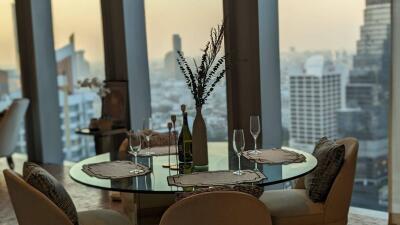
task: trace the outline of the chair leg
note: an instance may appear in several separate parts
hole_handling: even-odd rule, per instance
[[[15,167],[14,162],[12,158],[12,156],[8,156],[7,158],[7,162],[9,166],[10,169],[14,170]]]

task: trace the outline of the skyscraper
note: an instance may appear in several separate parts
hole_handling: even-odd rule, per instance
[[[353,68],[350,72],[349,81],[346,87],[346,104],[347,108],[343,109],[338,112],[339,124],[338,124],[340,136],[354,136],[359,139],[360,146],[355,191],[353,201],[353,205],[364,207],[369,207],[375,205],[379,200],[379,192],[386,182],[387,172],[386,158],[387,156],[387,124],[389,87],[388,85],[389,75],[388,64],[390,61],[390,34],[391,12],[390,0],[366,0],[366,7],[364,13],[364,23],[361,27],[360,32],[360,38],[357,43],[357,52],[353,60],[354,63]],[[384,205],[379,209],[384,209]],[[368,194],[368,198],[364,197]]]
[[[180,34],[174,34],[173,37],[173,49],[175,52],[178,51],[182,51],[182,47],[181,38],[179,35]]]
[[[97,97],[96,94],[91,91],[87,91],[75,88],[77,79],[81,79],[87,77],[90,69],[88,61],[84,57],[84,50],[76,50],[73,36],[71,36],[69,43],[61,48],[56,50],[56,56],[58,77],[59,95],[59,108],[60,118],[62,122],[61,131],[62,129],[62,141],[65,160],[70,161],[77,161],[83,158],[90,156],[95,153],[94,142],[89,138],[81,136],[75,133],[75,129],[88,126],[91,118],[95,116],[94,104]],[[24,126],[21,127],[20,136],[17,146],[19,152],[25,151],[26,143],[24,138],[25,132]]]
[[[182,52],[182,47],[181,36],[180,38],[179,34],[174,34],[172,37],[172,47],[173,47],[172,51],[167,52],[167,54],[165,56],[164,62],[165,72],[169,73],[167,75],[167,76],[171,77],[178,77],[179,73],[180,73],[180,69],[176,59],[177,59],[178,55],[177,52],[180,51]]]
[[[70,37],[69,43],[61,48],[56,50],[56,55],[58,78],[59,93],[60,115],[63,124],[61,128],[63,135],[63,150],[65,155],[65,159],[71,161],[77,161],[94,153],[94,144],[92,140],[86,138],[76,134],[74,129],[85,127],[89,125],[90,119],[94,117],[95,113],[95,106],[96,94],[90,91],[81,90],[76,88],[77,80],[90,76],[90,67],[89,62],[85,59],[83,50],[76,50],[74,37],[73,33]]]
[[[323,136],[333,138],[337,138],[337,129],[336,112],[340,107],[340,103],[341,99],[340,94],[341,87],[340,82],[340,75],[331,61],[325,58],[321,55],[316,55],[308,58],[305,63],[303,74],[290,74],[290,113],[291,122],[289,130],[290,134],[290,146],[310,151],[311,152],[316,141]]]

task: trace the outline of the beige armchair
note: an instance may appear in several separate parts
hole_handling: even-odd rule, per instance
[[[241,225],[272,225],[268,209],[264,204],[254,197],[245,193],[229,191],[219,191],[217,192],[211,192],[203,193],[191,196],[179,201],[170,207],[164,214],[159,225]]]
[[[65,213],[43,194],[27,183],[23,179],[19,174],[11,170],[5,170],[3,171],[11,199],[19,225],[73,225]],[[128,219],[118,213],[111,210],[92,210],[90,211],[78,212],[79,225],[131,225]]]
[[[343,143],[345,146],[345,161],[336,178],[325,202],[321,203],[315,203],[309,199],[304,186],[304,178],[300,178],[296,184],[295,189],[287,190],[266,191],[260,199],[270,209],[273,225],[343,225],[347,224],[348,213],[351,200],[353,186],[356,166],[358,147],[358,141],[353,138],[345,138],[337,141],[339,143]]]
[[[7,157],[7,161],[10,168],[14,170],[14,163],[12,159],[12,155],[15,150],[18,138],[19,130],[25,114],[29,104],[29,99],[16,99],[5,114],[0,121],[0,157]]]

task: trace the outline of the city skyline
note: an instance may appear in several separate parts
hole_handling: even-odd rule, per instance
[[[313,0],[280,0],[280,62],[282,126],[284,139],[282,145],[296,148],[311,152],[316,141],[321,137],[338,138],[351,136],[357,138],[360,146],[352,206],[382,210],[387,208],[387,178],[388,122],[387,118],[390,90],[389,85],[390,41],[391,7],[387,0],[353,0],[343,8],[340,0],[317,1]],[[171,113],[178,114],[180,110],[180,104],[186,104],[189,114],[189,120],[195,116],[193,99],[176,64],[176,51],[181,50],[189,57],[196,57],[204,42],[208,37],[210,27],[219,23],[222,16],[222,2],[208,6],[221,11],[198,27],[192,26],[198,24],[207,4],[197,2],[180,15],[184,20],[169,15],[177,9],[175,3],[183,1],[174,0],[163,10],[154,4],[160,0],[146,1],[148,47],[149,53],[151,107],[154,129],[164,129]],[[104,73],[104,65],[89,61],[95,47],[99,58],[103,57],[102,43],[95,43],[103,38],[101,33],[100,4],[90,9],[86,5],[74,12],[75,18],[60,12],[60,7],[66,7],[65,11],[78,0],[53,0],[54,31],[57,63],[59,74],[68,77],[72,88],[75,78]],[[77,126],[87,126],[97,107],[94,103],[99,100],[92,94],[92,99],[82,98],[71,90],[69,95],[60,94],[59,102],[65,116],[69,110],[80,112],[68,114],[72,117],[64,120],[65,150],[66,160],[77,160],[81,157],[86,157],[88,152],[80,151],[73,143],[79,138],[73,135],[73,129]],[[208,141],[228,141],[226,84],[224,78],[202,111],[208,128]],[[81,14],[90,10],[86,23],[79,25]],[[93,37],[94,31],[83,30],[88,24],[97,24],[91,28],[97,32]],[[18,77],[9,75],[18,71],[5,71],[3,77]],[[344,27],[343,22],[348,22],[350,13],[355,18]],[[92,37],[94,41],[86,45],[85,40]],[[199,35],[189,36],[195,34],[190,29],[198,29]],[[185,15],[192,10],[197,11],[191,15]],[[0,56],[0,71],[2,67],[1,51]],[[100,73],[92,72],[94,66]],[[60,55],[70,56],[64,59]],[[6,0],[10,5],[13,0]],[[57,24],[65,24],[62,28]],[[62,71],[70,71],[75,73],[67,73]],[[367,192],[370,198],[365,198]],[[369,3],[365,8],[365,1]],[[295,51],[289,47],[296,47]]]
[[[327,0],[323,1],[307,0],[298,1],[290,0],[280,0],[280,27],[281,51],[287,51],[292,45],[300,51],[309,50],[346,50],[353,53],[356,47],[355,42],[359,37],[359,28],[362,23],[363,11],[365,4],[365,0]],[[188,56],[196,56],[200,53],[200,49],[208,38],[209,31],[211,27],[221,23],[222,14],[222,1],[208,0],[199,1],[193,0],[175,0],[166,2],[162,0],[146,0],[145,4],[146,10],[146,23],[149,60],[162,60],[164,56],[170,49],[172,35],[178,33],[184,41],[182,47]],[[53,12],[53,22],[55,49],[68,43],[68,37],[75,32],[77,48],[85,50],[87,59],[94,64],[104,61],[104,56],[101,20],[100,0],[89,0],[82,2],[78,0],[52,0]],[[11,5],[15,0],[1,0],[0,5],[0,13],[3,17],[0,21],[0,45],[2,50],[0,54],[0,67],[14,68],[17,60],[15,47]],[[78,3],[80,7],[75,7]],[[62,28],[59,24],[63,24]]]

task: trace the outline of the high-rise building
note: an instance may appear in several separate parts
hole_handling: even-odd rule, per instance
[[[58,77],[59,95],[59,110],[61,123],[63,150],[65,156],[65,160],[72,161],[77,161],[81,159],[92,155],[95,153],[93,140],[89,137],[84,137],[76,134],[75,129],[89,126],[90,120],[95,114],[95,101],[97,97],[95,93],[85,90],[77,89],[76,84],[77,79],[88,77],[90,71],[89,64],[84,57],[84,51],[80,50],[75,50],[75,45],[73,36],[71,36],[69,43],[61,48],[56,50],[56,56]],[[24,140],[25,130],[23,126],[22,126],[17,146],[17,152],[21,152],[25,151],[26,145],[25,138]],[[8,72],[8,77],[9,83],[13,81],[13,74]],[[8,95],[14,96],[15,93],[9,92]],[[17,91],[17,93],[21,93],[20,87]],[[12,91],[13,90],[12,85],[10,85]]]
[[[90,67],[88,61],[85,59],[83,50],[76,50],[74,36],[72,33],[69,43],[56,51],[59,93],[60,115],[62,123],[62,128],[61,126],[63,136],[62,140],[63,144],[63,150],[65,155],[65,159],[71,161],[77,161],[94,153],[94,145],[93,140],[81,136],[76,134],[75,131],[78,128],[86,127],[95,114],[95,101],[97,97],[95,93],[77,88],[77,80],[90,76]]]
[[[166,75],[170,77],[178,77],[180,72],[180,70],[179,66],[177,62],[178,55],[178,51],[182,52],[182,45],[181,38],[178,34],[174,34],[172,37],[172,47],[173,47],[172,51],[167,52],[165,56],[164,63],[164,70],[167,74]]]
[[[5,70],[0,70],[0,96],[7,95],[9,92],[9,71]]]
[[[73,33],[69,39],[69,43],[56,51],[56,55],[57,67],[58,76],[64,76],[64,80],[66,81],[65,86],[69,94],[73,94],[74,90],[76,90],[75,85],[76,87],[77,80],[84,78],[90,75],[90,67],[89,62],[85,59],[83,50],[75,50],[75,38]]]
[[[358,107],[365,108],[371,106],[380,105],[381,93],[390,91],[382,89],[388,80],[389,74],[387,73],[382,73],[382,69],[386,61],[384,58],[389,56],[388,51],[389,53],[388,39],[390,35],[391,11],[390,0],[367,0],[367,4],[364,13],[364,23],[361,27],[360,32],[360,38],[357,43],[357,53],[354,57],[353,61],[354,65],[354,69],[351,71],[349,84],[347,86],[347,99],[348,107]]]
[[[355,136],[359,141],[360,146],[359,151],[359,159],[357,165],[357,170],[355,190],[353,197],[353,205],[361,207],[367,207],[376,206],[376,209],[385,209],[384,205],[379,206],[376,202],[386,202],[379,200],[379,195],[380,189],[384,188],[387,176],[387,125],[389,87],[388,83],[389,77],[388,63],[390,62],[390,39],[391,9],[390,0],[366,0],[366,7],[364,11],[364,23],[361,27],[360,32],[360,38],[357,43],[357,52],[353,59],[353,68],[350,72],[349,79],[346,89],[346,108],[342,109],[338,111],[338,126],[340,136]],[[368,194],[368,198],[364,197]]]
[[[176,51],[182,51],[182,47],[181,38],[179,35],[180,34],[174,34],[172,38],[173,38],[173,50]]]
[[[323,136],[333,138],[337,138],[337,129],[336,112],[340,107],[341,96],[340,93],[341,88],[340,79],[340,75],[331,61],[320,55],[315,55],[307,59],[304,65],[304,69],[302,74],[291,74],[289,78],[290,80],[290,113],[291,122],[289,130],[290,136],[290,146],[305,150],[312,151],[316,141]]]
[[[4,70],[0,69],[0,96],[5,95],[12,98],[16,98],[20,97],[20,93],[21,87],[20,78],[15,69],[6,69]]]

